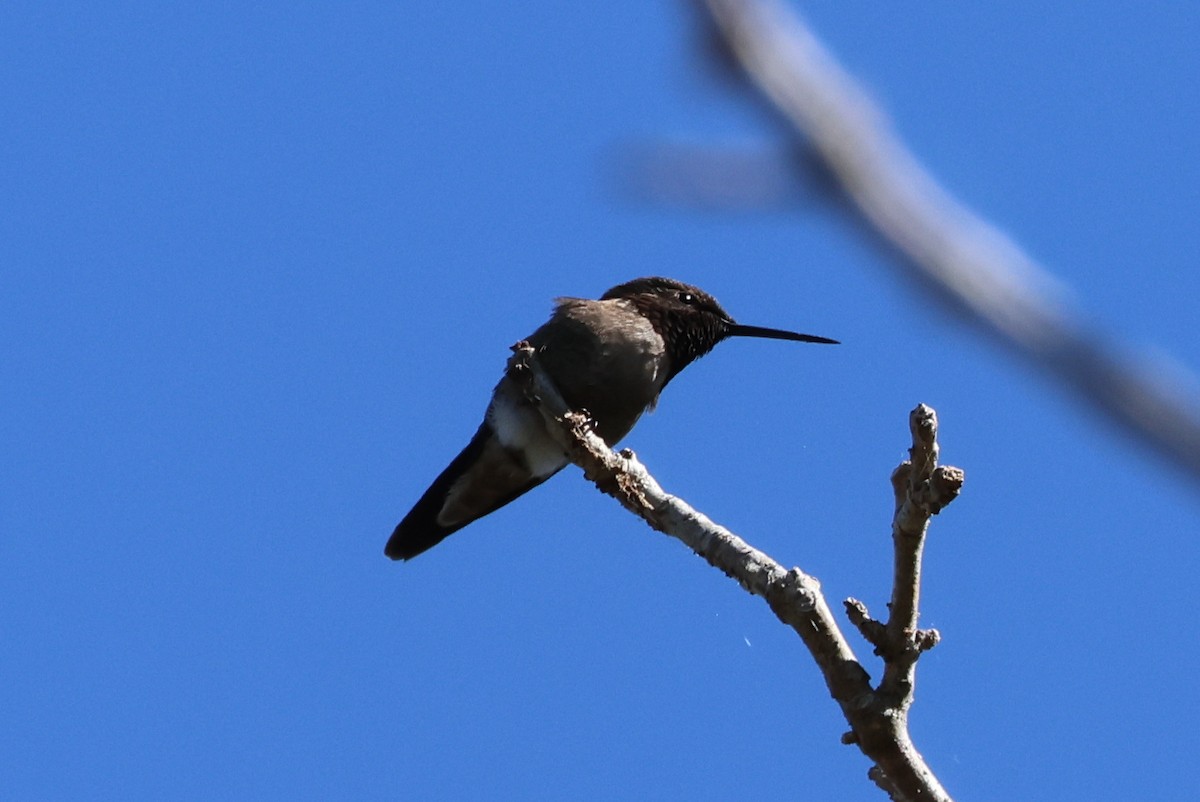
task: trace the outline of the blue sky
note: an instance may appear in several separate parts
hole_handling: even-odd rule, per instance
[[[697,57],[696,31],[677,3],[616,2],[598,6],[538,3],[205,5],[9,3],[0,14],[0,358],[4,491],[0,496],[0,795],[6,798],[717,799],[783,794],[830,800],[881,799],[802,645],[756,599],[589,488],[575,468],[407,565],[381,555],[390,529],[474,431],[512,343],[543,322],[555,295],[593,296],[636,275],[666,274],[705,287],[739,320],[839,337],[837,349],[748,340],[728,342],[680,376],[626,441],[666,487],[777,558],[819,576],[832,603],[854,595],[882,613],[889,574],[890,471],[905,453],[907,411],[923,400],[940,412],[944,460],[967,470],[965,495],[935,522],[927,554],[923,622],[945,638],[920,664],[912,735],[951,793],[967,800],[1189,798],[1195,788],[1184,767],[1200,749],[1191,671],[1200,652],[1190,617],[1199,557],[1196,484],[1145,453],[1038,374],[924,302],[811,186],[763,209],[695,210],[635,197],[618,170],[626,154],[664,143],[769,148],[776,145],[754,110]],[[893,116],[901,134],[950,189],[1021,242],[1109,334],[1195,368],[1200,128],[1200,9],[1182,4],[927,4],[802,4],[815,29]]]

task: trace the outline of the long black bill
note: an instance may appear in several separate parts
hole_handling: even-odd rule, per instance
[[[839,341],[814,335],[802,334],[783,330],[737,324],[730,326],[728,336],[735,337],[749,337],[775,339],[824,344],[840,344]]]

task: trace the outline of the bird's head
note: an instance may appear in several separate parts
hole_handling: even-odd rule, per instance
[[[722,340],[732,337],[756,337],[814,343],[837,344],[836,340],[783,330],[738,324],[711,295],[696,287],[676,280],[662,277],[647,277],[632,280],[614,287],[604,293],[600,300],[624,299],[648,319],[663,338],[670,357],[668,381],[694,360],[708,353]]]

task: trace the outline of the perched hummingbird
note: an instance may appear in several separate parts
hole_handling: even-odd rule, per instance
[[[541,365],[571,409],[588,411],[596,433],[611,446],[624,437],[646,409],[653,409],[663,388],[684,368],[728,337],[753,337],[833,344],[835,340],[787,331],[737,324],[712,296],[695,287],[667,278],[638,278],[608,290],[600,299],[558,298],[551,319],[527,338]],[[544,419],[507,375],[497,384],[484,419],[468,445],[437,478],[393,532],[384,551],[392,559],[410,559],[432,547],[457,530],[499,508],[548,479],[568,463],[567,456],[546,427]]]

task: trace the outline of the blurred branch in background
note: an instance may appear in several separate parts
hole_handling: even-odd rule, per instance
[[[888,121],[853,78],[843,70],[796,14],[778,0],[703,0],[717,57],[732,71],[748,80],[738,84],[755,90],[785,127],[786,146],[814,154],[848,209],[895,258],[893,262],[922,287],[926,296],[968,319],[1072,389],[1141,442],[1200,481],[1200,409],[1189,391],[1196,384],[1172,363],[1116,345],[1086,324],[1055,290],[1056,282],[1009,238],[950,196],[899,141]],[[711,205],[730,200],[728,195],[703,189],[715,181],[728,190],[729,183],[711,170],[700,175],[702,202]],[[736,185],[735,207],[751,204],[756,198],[748,185],[766,169],[752,159],[753,170]],[[822,174],[803,158],[775,161],[796,168],[798,181]],[[775,201],[786,183],[775,177],[760,191],[757,201]],[[680,181],[673,191],[686,192],[689,186]],[[654,176],[657,187],[665,186],[663,176]],[[696,163],[694,152],[685,160]]]
[[[694,210],[721,212],[759,212],[793,207],[797,200],[803,198],[810,184],[794,162],[795,150],[744,142],[715,143],[678,141],[633,142],[622,146],[617,167],[621,188],[636,197],[656,204],[685,207]]]

